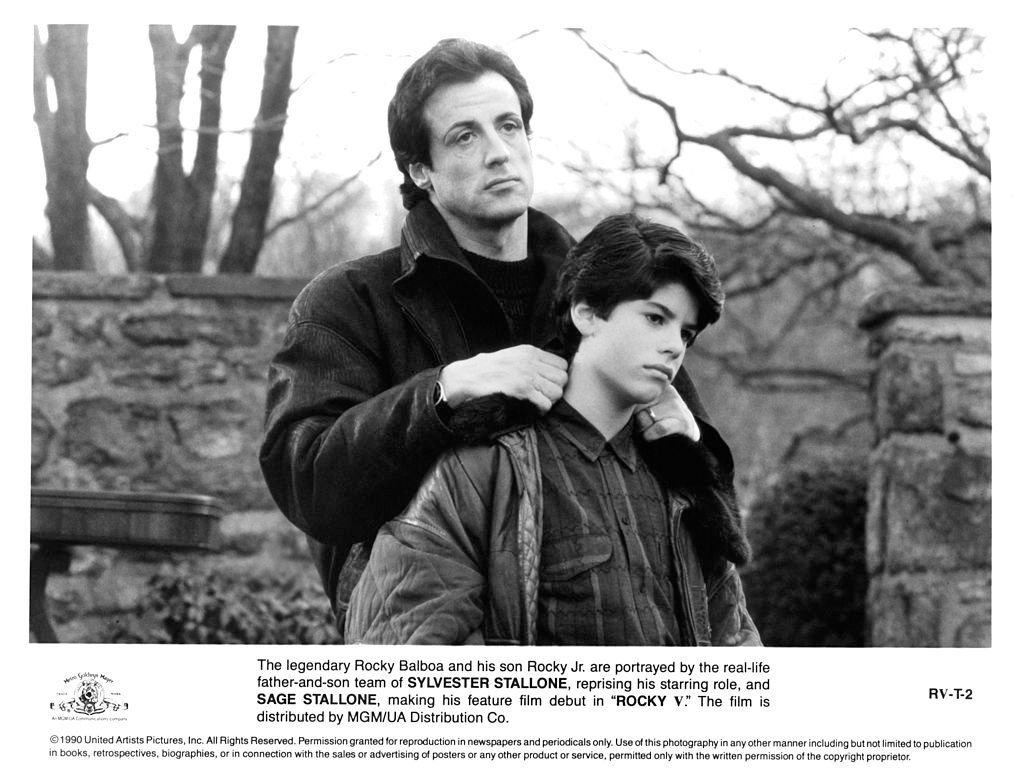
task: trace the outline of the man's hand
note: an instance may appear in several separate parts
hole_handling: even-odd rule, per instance
[[[639,409],[634,415],[643,439],[651,441],[675,434],[681,434],[696,442],[700,440],[700,429],[693,414],[672,385],[668,385],[659,398],[652,404]]]
[[[468,359],[454,362],[444,367],[439,377],[450,407],[455,408],[467,400],[496,393],[531,401],[543,414],[561,397],[567,378],[568,363],[560,357],[530,345],[519,345],[489,353],[482,353]]]

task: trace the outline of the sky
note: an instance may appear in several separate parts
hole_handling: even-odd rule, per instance
[[[822,11],[815,3],[779,2],[770,5],[734,2],[713,7],[662,0],[633,0],[627,5],[526,1],[500,6],[456,0],[432,5],[395,0],[384,5],[360,4],[358,10],[292,0],[284,13],[281,3],[234,3],[181,0],[168,20],[184,31],[195,19],[237,24],[238,31],[229,56],[223,90],[222,177],[238,180],[248,151],[248,128],[258,105],[267,22],[299,24],[292,97],[278,175],[329,173],[342,178],[358,171],[371,190],[393,200],[399,179],[387,142],[385,111],[396,81],[408,64],[442,36],[465,36],[507,49],[524,73],[535,97],[533,146],[537,162],[537,198],[540,202],[577,184],[556,162],[585,151],[597,166],[615,166],[622,162],[624,128],[635,124],[645,152],[655,159],[667,159],[676,148],[669,124],[659,110],[628,96],[615,75],[563,27],[585,27],[593,40],[613,51],[648,48],[675,68],[724,68],[799,97],[813,97],[825,80],[863,63],[866,53],[848,27],[954,22],[947,9],[956,7],[955,22],[995,28],[985,0],[974,3],[968,15],[955,3],[920,3],[860,3],[856,17]],[[31,23],[78,21],[90,23],[89,133],[96,142],[120,136],[92,151],[89,178],[104,193],[123,200],[152,182],[155,148],[151,52],[145,30],[152,13],[137,4],[114,2],[67,3],[42,0],[22,28],[21,49],[31,62]],[[673,97],[686,130],[714,129],[728,121],[749,123],[763,118],[763,108],[715,79],[673,79]],[[713,151],[688,145],[684,162],[688,186],[706,201],[735,201],[735,175]],[[30,123],[19,162],[27,167],[29,218],[35,233],[45,234],[45,195],[38,142]],[[940,179],[947,175],[948,159],[932,158],[921,169]],[[184,124],[196,125],[197,101],[185,102]],[[30,92],[22,88],[24,116],[31,117]],[[648,71],[641,80],[656,91],[658,80]],[[185,85],[195,85],[196,64]]]
[[[528,24],[495,26],[479,23],[448,27],[442,24],[406,27],[398,34],[382,35],[378,28],[359,32],[340,24],[301,24],[296,46],[292,98],[284,152],[297,162],[343,169],[359,165],[386,147],[385,109],[398,77],[412,59],[443,36],[462,35],[503,47],[512,55],[530,83],[537,105],[534,130],[539,154],[558,154],[570,139],[595,154],[611,146],[621,154],[621,118],[643,108],[627,97],[609,69],[599,64],[571,34],[550,26],[537,29]],[[128,132],[128,138],[95,150],[90,172],[104,191],[145,183],[151,164],[124,164],[125,153],[150,162],[156,134],[152,131],[152,77],[145,25],[107,21],[90,27],[89,131],[95,141]],[[656,28],[643,31],[618,30],[598,22],[587,26],[594,38],[618,49],[651,48],[677,67],[731,67],[800,92],[817,86],[821,73],[835,66],[835,53],[847,35],[838,25],[804,41],[792,30],[767,42],[762,36],[729,33],[712,25],[691,31],[693,42],[686,45],[669,44]],[[262,26],[241,21],[233,43],[223,87],[225,129],[243,129],[252,119],[258,99],[265,39]],[[694,114],[714,100],[716,117],[722,113],[721,93],[713,94],[707,89],[693,91]],[[767,56],[777,47],[791,49],[799,44],[803,55],[799,60]],[[225,152],[236,146],[244,154],[246,136],[224,137]],[[667,143],[667,125],[661,122],[662,136],[651,141]],[[700,124],[699,116],[687,117],[687,124]]]
[[[624,127],[635,124],[645,151],[656,158],[669,158],[675,147],[668,123],[657,109],[629,97],[612,72],[562,26],[584,27],[594,41],[613,51],[647,48],[675,68],[725,68],[798,97],[813,97],[827,75],[838,79],[844,68],[861,64],[866,53],[844,20],[807,16],[808,24],[762,23],[758,14],[742,15],[746,25],[690,14],[681,4],[638,1],[613,16],[589,7],[585,13],[536,13],[534,2],[488,10],[482,4],[444,3],[445,15],[419,12],[400,24],[401,13],[370,12],[360,17],[322,13],[270,20],[299,23],[290,111],[277,175],[324,172],[347,178],[380,154],[379,161],[361,175],[372,191],[394,199],[398,178],[387,143],[385,111],[397,79],[412,60],[443,36],[468,37],[507,49],[527,78],[535,99],[533,147],[537,160],[537,199],[541,201],[577,184],[556,162],[585,151],[597,165],[614,167],[622,161]],[[89,132],[94,141],[114,140],[96,147],[90,159],[90,181],[106,194],[123,200],[151,183],[154,161],[152,64],[145,19],[137,19],[137,13],[89,13]],[[223,91],[222,176],[239,178],[250,139],[244,132],[257,110],[265,42],[264,22],[258,6],[214,20],[239,25],[227,62]],[[726,122],[749,123],[762,119],[764,106],[712,79],[676,79],[650,68],[643,76],[645,86],[671,85],[683,126],[692,131],[710,130]],[[733,197],[733,174],[715,152],[689,147],[686,160],[687,184],[705,200]],[[36,232],[45,233],[45,200],[37,142],[29,149],[35,172],[31,189]],[[184,125],[197,125],[197,99],[185,102]],[[196,62],[186,81],[186,95],[196,80]]]

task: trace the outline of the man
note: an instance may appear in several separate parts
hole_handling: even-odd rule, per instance
[[[314,558],[341,630],[349,596],[379,527],[404,509],[426,472],[443,452],[481,430],[481,422],[464,409],[468,400],[497,393],[518,400],[542,413],[560,398],[567,377],[565,360],[542,349],[551,339],[550,303],[556,273],[573,241],[560,225],[529,206],[534,184],[529,139],[533,105],[527,84],[513,62],[498,50],[463,40],[443,40],[414,63],[401,78],[387,112],[391,145],[404,180],[400,188],[408,212],[399,247],[331,268],[310,282],[293,303],[284,342],[271,366],[261,465],[269,490],[285,516],[308,535]],[[730,452],[708,423],[690,380],[681,372],[675,390],[667,390],[656,411],[664,418],[648,435],[683,434],[703,440],[731,476]],[[500,411],[482,423],[493,434],[517,420]]]
[[[345,630],[348,641],[393,644],[760,645],[759,635],[745,608],[743,590],[733,562],[744,563],[749,553],[730,491],[717,481],[716,466],[698,444],[681,434],[639,447],[635,436],[658,419],[651,410],[680,370],[687,349],[701,330],[718,319],[724,297],[711,256],[698,244],[671,228],[626,215],[606,218],[568,254],[556,294],[556,314],[570,368],[563,397],[539,421],[484,444],[460,447],[442,457],[404,513],[381,529],[364,572],[353,593]]]

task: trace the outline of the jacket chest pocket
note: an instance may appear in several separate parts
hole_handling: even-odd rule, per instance
[[[565,537],[556,541],[542,543],[540,573],[540,587],[543,594],[548,597],[565,601],[583,601],[593,596],[596,582],[594,576],[601,566],[609,562],[612,555],[612,543],[609,537],[603,534],[582,534]]]

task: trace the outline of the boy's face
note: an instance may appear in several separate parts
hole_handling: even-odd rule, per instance
[[[585,372],[612,405],[621,409],[648,404],[655,401],[674,378],[682,364],[688,346],[697,334],[698,304],[692,293],[683,284],[671,283],[658,289],[647,299],[626,301],[618,304],[604,320],[583,305],[582,319],[575,320],[582,334],[579,348],[573,359],[574,373]]]

